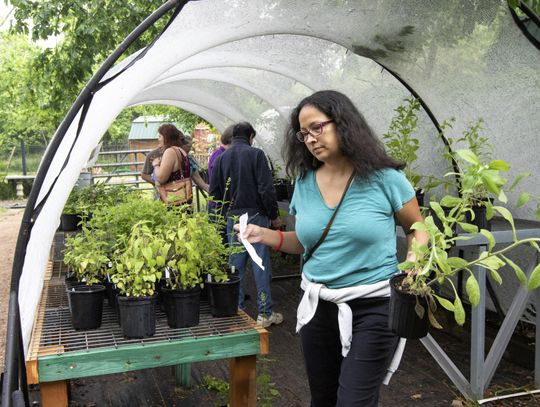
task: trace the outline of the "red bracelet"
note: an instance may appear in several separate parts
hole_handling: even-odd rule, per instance
[[[279,236],[279,242],[277,246],[276,246],[274,250],[277,251],[279,251],[281,249],[283,242],[283,234],[281,230],[279,229],[275,230],[278,232]]]

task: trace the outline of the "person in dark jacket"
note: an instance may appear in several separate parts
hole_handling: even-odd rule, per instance
[[[251,146],[256,132],[250,123],[240,122],[233,126],[232,144],[217,160],[214,166],[210,183],[210,195],[216,201],[222,201],[222,207],[218,209],[227,217],[227,232],[230,244],[238,244],[236,234],[232,232],[235,221],[234,218],[247,212],[251,223],[266,227],[271,226],[277,229],[281,223],[279,216],[275,190],[273,186],[272,178],[267,159],[263,151]],[[254,244],[255,251],[261,257],[264,270],[252,261],[252,268],[257,288],[258,317],[256,322],[263,327],[281,323],[284,319],[281,314],[273,311],[273,305],[270,287],[271,277],[271,268],[268,245]],[[239,308],[244,309],[244,283],[245,268],[249,255],[245,251],[238,254],[231,255],[229,262],[230,266],[234,266],[241,279],[239,299]]]

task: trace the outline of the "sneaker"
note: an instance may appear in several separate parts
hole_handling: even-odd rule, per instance
[[[282,323],[283,321],[283,317],[281,313],[272,312],[270,315],[259,314],[257,318],[257,324],[264,328],[266,328],[272,325],[277,325]]]

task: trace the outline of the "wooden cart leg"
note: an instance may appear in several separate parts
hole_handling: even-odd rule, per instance
[[[251,356],[237,357],[230,360],[230,386],[229,397],[231,407],[256,407],[256,355]]]
[[[68,380],[63,381],[45,382],[40,383],[41,403],[41,407],[68,407]]]
[[[176,386],[187,388],[191,388],[191,364],[189,363],[182,364],[173,366],[174,371],[175,375],[175,380]]]

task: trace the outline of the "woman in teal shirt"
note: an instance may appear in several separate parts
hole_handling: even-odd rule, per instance
[[[288,253],[304,254],[305,261],[302,278],[303,297],[298,310],[297,330],[300,334],[312,399],[311,406],[377,406],[380,387],[398,339],[388,328],[389,278],[397,272],[395,218],[408,233],[409,248],[414,237],[419,243],[427,243],[425,232],[409,230],[413,223],[422,220],[413,188],[400,170],[405,166],[387,155],[382,144],[349,98],[337,91],[320,91],[302,100],[292,113],[284,148],[287,172],[297,178],[290,209],[296,217],[296,231],[283,233],[249,224],[243,237],[252,243],[263,243]],[[320,239],[343,196],[343,201],[325,238],[315,251],[311,250]],[[413,255],[409,250],[407,256],[411,261]]]

